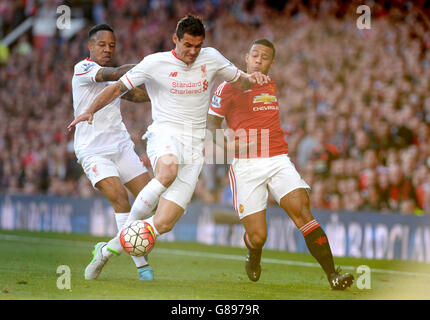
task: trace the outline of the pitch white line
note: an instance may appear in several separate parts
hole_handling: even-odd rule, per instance
[[[75,245],[88,247],[92,242],[88,241],[70,240],[51,238],[22,236],[16,235],[4,234],[0,233],[0,240],[13,241],[24,242],[41,243],[55,245]]]
[[[175,250],[162,248],[158,248],[157,251],[158,252],[166,254],[172,254],[190,256],[206,258],[224,259],[240,261],[244,261],[244,256],[229,255],[223,254],[200,252],[197,251],[191,252],[183,250]],[[322,268],[319,264],[315,263],[299,261],[289,260],[285,260],[266,258],[262,258],[262,263],[268,263],[286,265]],[[400,275],[415,276],[419,276],[430,277],[430,274],[426,273],[419,273],[413,272],[399,271],[387,269],[382,269],[370,268],[372,272],[389,274]],[[341,268],[345,270],[353,270],[355,271],[357,267],[351,266],[342,266]]]
[[[54,245],[73,245],[87,248],[92,246],[95,242],[91,241],[80,241],[39,237],[20,236],[16,235],[2,234],[0,232],[0,240],[24,242],[40,243]],[[203,252],[161,248],[156,248],[154,253],[158,253],[172,255],[178,255],[205,258],[220,259],[240,261],[244,261],[244,256],[232,255],[228,254],[212,253]],[[320,264],[300,261],[266,258],[262,258],[262,262],[266,263],[297,266],[321,268]],[[385,269],[381,269],[371,268],[371,272],[408,276],[417,276],[430,277],[429,273],[410,272]],[[342,266],[342,269],[347,270],[356,270],[356,267],[352,266]]]

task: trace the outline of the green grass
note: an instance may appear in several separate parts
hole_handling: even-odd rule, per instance
[[[108,239],[86,235],[6,231],[0,230],[0,299],[101,299],[204,300],[272,300],[307,299],[350,300],[361,299],[430,299],[430,264],[405,261],[383,261],[348,258],[335,258],[336,265],[342,265],[344,271],[353,273],[357,279],[356,266],[367,265],[372,269],[370,290],[359,290],[355,282],[353,287],[343,292],[332,291],[321,269],[311,255],[268,250],[263,251],[262,274],[260,280],[256,283],[249,281],[244,270],[245,249],[180,242],[158,242],[150,258],[156,279],[152,282],[137,281],[137,273],[131,258],[125,254],[111,258],[97,281],[86,281],[83,277],[84,270],[91,258],[91,251],[96,242]],[[57,288],[57,267],[61,265],[68,265],[71,270],[71,290]],[[299,265],[307,262],[309,266]]]

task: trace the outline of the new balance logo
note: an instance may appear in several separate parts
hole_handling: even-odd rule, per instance
[[[179,72],[171,72],[169,75],[169,77],[177,77],[178,73]]]

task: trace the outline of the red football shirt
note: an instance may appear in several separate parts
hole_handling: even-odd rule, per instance
[[[222,83],[214,93],[210,107],[209,114],[211,114],[225,118],[227,124],[230,129],[234,130],[238,137],[246,135],[247,142],[248,141],[257,139],[257,148],[251,149],[246,158],[265,157],[271,157],[282,154],[288,154],[288,144],[284,139],[284,135],[280,124],[279,107],[275,83],[272,81],[267,84],[261,86],[257,85],[248,90],[243,91],[235,88],[230,84],[226,82]],[[240,156],[236,153],[236,157]]]

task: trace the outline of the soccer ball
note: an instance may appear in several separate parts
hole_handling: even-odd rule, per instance
[[[124,250],[129,254],[133,256],[143,256],[148,254],[153,249],[155,242],[155,236],[151,225],[146,222],[142,220],[138,220],[133,222],[127,226],[123,228],[120,234],[120,242]]]

